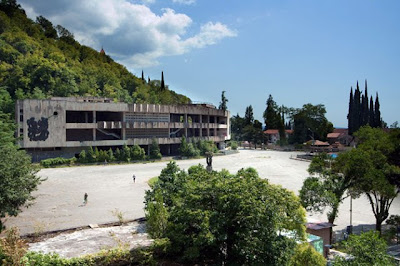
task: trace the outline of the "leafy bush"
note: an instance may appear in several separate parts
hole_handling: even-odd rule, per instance
[[[0,258],[2,259],[0,262],[3,262],[4,265],[23,265],[21,260],[26,252],[27,246],[25,242],[20,239],[19,232],[18,228],[14,227],[6,231],[6,238],[0,238]]]
[[[152,143],[150,147],[150,153],[149,155],[150,159],[161,159],[162,157],[159,146],[156,140],[154,139],[153,138]]]
[[[238,146],[238,143],[235,141],[231,141],[230,144],[231,149],[233,150],[237,150]]]
[[[305,213],[298,198],[294,193],[280,187],[270,184],[265,180],[259,177],[254,169],[243,169],[233,176],[227,170],[209,172],[201,165],[190,167],[187,172],[179,169],[175,162],[171,162],[162,171],[159,178],[150,191],[146,191],[146,215],[149,226],[149,232],[155,237],[168,238],[171,244],[166,247],[169,256],[175,256],[180,259],[191,264],[244,265],[286,265],[292,255],[296,240],[305,240]],[[278,235],[278,231],[290,230],[297,235],[292,239]]]
[[[44,168],[52,167],[57,165],[72,164],[73,164],[78,160],[74,157],[68,159],[60,157],[56,157],[58,158],[52,158],[43,160],[40,162],[41,166],[46,167]]]
[[[130,152],[131,154],[132,160],[144,160],[145,158],[145,150],[138,145],[133,145]]]
[[[313,248],[310,244],[306,243],[302,244],[296,246],[295,252],[290,261],[289,265],[294,266],[306,266],[310,265],[317,266],[324,266],[326,265],[326,261],[324,257]]]

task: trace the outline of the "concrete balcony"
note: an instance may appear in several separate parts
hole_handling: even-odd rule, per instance
[[[96,128],[96,124],[94,123],[66,123],[66,129],[89,129]]]

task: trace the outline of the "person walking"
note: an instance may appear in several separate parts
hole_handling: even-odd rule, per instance
[[[84,195],[84,199],[83,204],[86,205],[88,201],[88,195],[86,192]]]
[[[136,177],[134,173],[132,177],[133,179],[134,184],[135,183]]]

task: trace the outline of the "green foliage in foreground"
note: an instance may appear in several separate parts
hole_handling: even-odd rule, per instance
[[[59,255],[54,253],[46,254],[37,252],[27,251],[27,246],[24,240],[20,239],[18,230],[15,227],[6,232],[6,237],[1,239],[0,240],[0,265],[16,265],[35,266],[39,265],[70,266],[86,266],[109,265],[157,265],[156,258],[160,258],[160,254],[165,253],[167,245],[168,247],[170,242],[166,239],[156,239],[151,246],[138,248],[130,250],[123,245],[109,250],[103,250],[94,254],[85,255],[81,257],[68,259],[60,257]]]
[[[383,239],[379,237],[379,233],[374,231],[370,231],[359,235],[351,235],[347,241],[342,242],[344,246],[345,252],[352,255],[352,259],[336,258],[333,265],[337,266],[348,265],[348,266],[379,265],[386,266],[395,265],[393,259],[386,253],[387,247],[386,243]]]
[[[326,265],[326,261],[324,257],[313,248],[310,244],[306,243],[302,244],[300,244],[296,247],[295,252],[290,261],[289,265],[294,266],[324,266]]]
[[[218,172],[208,172],[201,165],[192,167],[186,172],[178,168],[175,162],[170,162],[160,175],[158,182],[154,184],[152,190],[146,192],[146,215],[149,221],[148,232],[155,237],[169,238],[170,244],[166,253],[174,259],[190,263],[205,263],[210,262],[218,264],[235,265],[270,265],[287,264],[292,254],[297,240],[303,240],[305,236],[305,212],[296,196],[291,192],[279,186],[273,185],[266,180],[260,178],[254,169],[243,169],[234,175],[225,170]],[[283,236],[279,232],[291,230],[295,235],[294,240]]]
[[[17,216],[23,206],[30,203],[34,198],[30,193],[35,190],[42,180],[35,175],[37,171],[36,167],[32,166],[30,157],[23,151],[18,150],[16,146],[0,146],[0,226],[0,233],[3,228],[3,223],[2,219],[7,216]]]

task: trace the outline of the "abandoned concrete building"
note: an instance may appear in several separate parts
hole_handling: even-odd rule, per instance
[[[25,99],[16,101],[16,109],[17,133],[19,137],[19,146],[32,155],[33,162],[47,158],[60,156],[65,157],[75,156],[90,146],[105,149],[121,147],[125,144],[130,145],[137,144],[144,148],[146,152],[153,139],[157,141],[163,155],[177,155],[182,136],[196,140],[202,139],[214,141],[220,149],[224,147],[224,141],[230,139],[230,116],[229,111],[220,110],[209,104],[166,105],[146,104],[131,104],[116,102],[106,98],[84,97],[80,98],[70,97],[54,97],[46,100]]]

